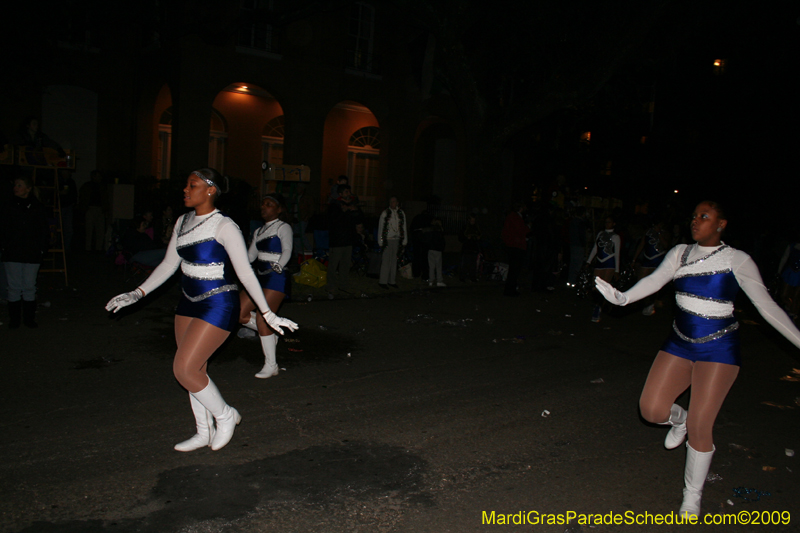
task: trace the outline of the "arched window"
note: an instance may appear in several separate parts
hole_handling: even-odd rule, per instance
[[[262,133],[262,160],[270,163],[273,165],[279,165],[283,163],[284,118],[284,115],[276,116],[266,124]]]
[[[367,212],[374,212],[376,200],[379,195],[379,183],[380,128],[375,127],[364,127],[353,133],[349,141],[348,154],[348,171],[352,192],[358,197],[363,209]]]
[[[225,150],[228,136],[226,123],[223,117],[217,110],[212,108],[210,124],[209,145],[208,165],[223,174],[225,173]]]
[[[158,130],[158,143],[157,156],[156,175],[157,179],[165,179],[169,178],[171,154],[171,135],[172,107],[168,107],[162,114],[159,121]]]

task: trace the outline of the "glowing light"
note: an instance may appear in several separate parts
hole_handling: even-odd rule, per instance
[[[721,60],[717,59],[718,60],[715,60],[713,64],[717,67],[721,66]]]
[[[248,86],[244,85],[243,85],[239,88],[242,90],[248,90]]]
[[[673,191],[675,194],[679,193],[679,192],[677,189]]]

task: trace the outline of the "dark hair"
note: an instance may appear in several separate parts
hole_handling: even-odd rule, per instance
[[[275,201],[281,209],[281,211],[278,216],[278,219],[284,222],[287,222],[289,218],[289,214],[286,202],[284,196],[279,193],[275,192],[267,194],[262,197],[262,203],[264,199],[270,198]]]
[[[192,172],[197,174],[208,180],[212,181],[216,186],[217,191],[216,196],[219,197],[224,192],[228,192],[228,180],[216,170],[212,168],[200,168],[202,169],[197,169]]]
[[[30,189],[34,189],[34,183],[32,177],[26,174],[22,173],[18,173],[14,179],[16,182],[16,180],[20,180],[24,182],[26,187]]]
[[[339,184],[337,187],[337,194],[341,195],[345,190],[351,190],[350,186],[346,184]]]
[[[698,203],[697,206],[704,203],[709,205],[713,209],[717,212],[718,218],[724,220],[728,220],[725,209],[719,202],[709,200],[705,200]]]

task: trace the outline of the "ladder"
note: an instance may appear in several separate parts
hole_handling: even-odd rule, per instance
[[[65,286],[68,286],[68,279],[65,244],[64,238],[59,179],[59,170],[64,169],[75,170],[75,155],[70,150],[66,150],[66,158],[59,157],[56,151],[48,148],[41,151],[34,151],[25,147],[18,147],[18,166],[32,169],[32,179],[35,186],[40,192],[42,203],[52,211],[51,226],[51,246],[39,272],[64,273]]]

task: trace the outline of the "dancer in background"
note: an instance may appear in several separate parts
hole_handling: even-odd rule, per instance
[[[663,260],[669,246],[670,241],[670,237],[668,233],[664,228],[663,222],[659,221],[650,227],[641,239],[639,243],[633,259],[634,264],[641,257],[637,271],[638,281],[651,274],[660,264]],[[656,296],[646,298],[643,303],[648,304],[643,307],[642,314],[645,316],[652,316],[655,312]]]
[[[653,294],[670,281],[675,281],[677,312],[670,335],[659,351],[648,375],[640,400],[641,415],[649,422],[671,426],[665,441],[665,448],[676,449],[688,434],[684,480],[683,501],[679,513],[686,520],[686,515],[700,516],[702,491],[715,449],[712,432],[715,420],[725,398],[739,373],[740,359],[739,325],[734,315],[734,301],[739,289],[743,289],[765,320],[799,348],[800,332],[786,314],[772,299],[765,288],[757,267],[750,256],[721,242],[722,233],[729,222],[719,203],[707,201],[698,204],[691,220],[692,245],[680,244],[670,250],[658,268],[623,294],[601,278],[596,278],[597,288],[606,299],[616,305],[627,305]],[[691,398],[687,411],[673,401],[691,386]]]
[[[263,197],[261,205],[261,214],[265,224],[254,232],[248,252],[248,258],[250,262],[256,261],[255,270],[265,299],[271,311],[277,312],[287,292],[287,286],[290,282],[286,268],[291,258],[293,246],[293,234],[291,226],[287,221],[289,216],[283,196],[276,192]],[[260,314],[254,312],[256,305],[246,291],[241,291],[240,296],[240,323],[258,333],[265,359],[264,367],[254,376],[263,379],[277,375],[279,371],[276,359],[277,336]]]
[[[597,258],[597,264],[594,268],[594,272],[595,276],[610,284],[618,277],[620,264],[621,239],[614,229],[616,224],[615,219],[608,215],[605,220],[605,230],[599,232],[595,240],[595,243],[586,262],[590,266],[595,257]],[[595,297],[596,302],[591,319],[594,322],[599,322],[601,318],[603,299],[599,297]]]
[[[242,234],[234,222],[215,208],[215,201],[222,191],[219,185],[223,179],[216,170],[205,168],[194,171],[189,175],[184,191],[184,205],[194,210],[177,219],[165,259],[144,283],[134,291],[115,296],[105,308],[116,313],[123,307],[133,304],[165,282],[180,267],[182,271],[182,296],[175,314],[175,332],[177,347],[173,367],[174,376],[189,393],[191,406],[195,417],[197,432],[193,437],[174,446],[177,451],[190,451],[207,446],[217,451],[229,442],[241,418],[237,410],[226,403],[216,386],[206,373],[208,360],[239,322],[239,304],[238,287],[234,281],[234,272],[246,288],[270,327],[282,335],[282,326],[294,332],[298,324],[280,317],[270,311],[255,275],[250,267]]]

